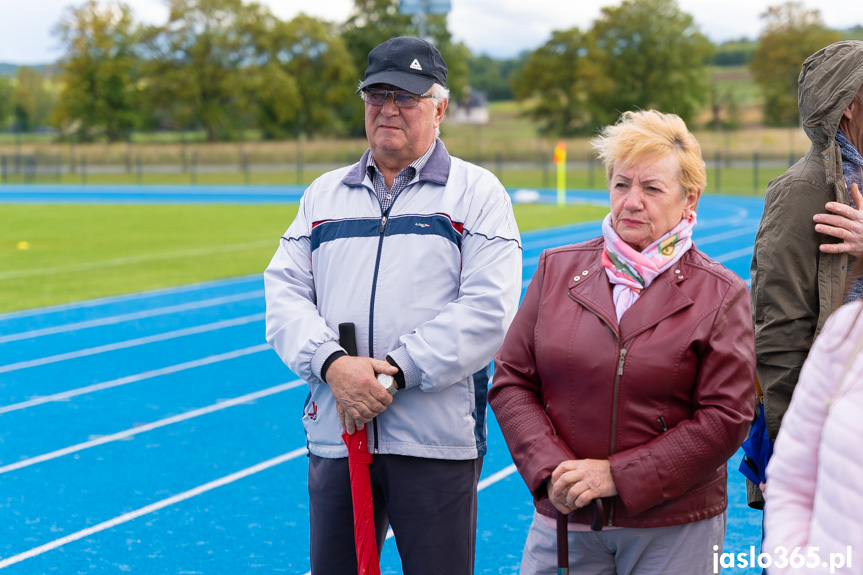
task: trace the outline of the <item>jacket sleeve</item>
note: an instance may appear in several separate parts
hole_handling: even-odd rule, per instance
[[[540,310],[539,306],[546,266],[546,256],[545,251],[540,258],[538,266],[520,307],[500,349],[495,358],[495,370],[489,394],[489,402],[495,414],[514,462],[525,482],[537,500],[548,496],[543,483],[561,462],[576,458],[564,441],[560,439],[544,409],[540,381],[537,371],[535,352],[535,331]]]
[[[827,197],[823,191],[807,183],[780,179],[771,184],[766,197],[764,212],[755,243],[751,271],[752,282],[751,297],[754,321],[757,374],[764,393],[765,414],[769,438],[776,440],[782,418],[790,402],[793,391],[817,330],[821,299],[819,289],[832,286],[818,286],[818,270],[826,259],[838,256],[821,253],[817,246],[827,239],[815,232],[812,217],[824,211]]]
[[[708,341],[700,355],[697,375],[692,394],[692,404],[695,408],[691,419],[683,421],[644,445],[610,455],[611,470],[619,495],[632,515],[682,495],[709,474],[724,466],[744,440],[753,416],[754,352],[750,306],[746,285],[737,280],[728,290],[714,316]]]
[[[516,311],[521,290],[522,263],[520,238],[509,199],[500,183],[495,180],[494,188],[479,208],[480,213],[465,224],[458,297],[443,307],[438,315],[400,338],[400,346],[389,353],[404,373],[406,388],[418,386],[424,391],[439,391],[460,381],[487,366],[500,345]]]
[[[296,218],[280,241],[278,249],[264,273],[266,306],[266,338],[285,364],[296,374],[310,383],[320,383],[321,366],[334,351],[344,350],[338,343],[338,336],[326,323],[317,310],[315,279],[312,273],[310,242],[311,226],[309,215],[309,191],[302,197]]]
[[[842,374],[831,363],[831,357],[843,338],[857,339],[848,335],[848,321],[841,325],[836,323],[837,314],[828,319],[822,335],[816,342],[806,362],[775,446],[774,454],[768,466],[768,489],[766,497],[764,550],[769,553],[780,546],[790,550],[808,545],[820,457],[819,450],[824,424],[829,416],[826,407]],[[780,570],[775,573],[792,573],[793,569]],[[836,495],[836,501],[842,501],[842,496]],[[840,369],[845,361],[838,361]]]

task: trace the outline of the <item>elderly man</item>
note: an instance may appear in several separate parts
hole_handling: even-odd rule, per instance
[[[309,476],[312,573],[331,575],[356,573],[348,463],[341,430],[368,432],[368,450],[374,453],[371,474],[379,549],[388,524],[392,525],[405,574],[473,574],[478,480],[486,447],[486,397],[491,361],[516,311],[521,284],[521,245],[509,198],[499,181],[488,171],[451,156],[437,136],[448,102],[447,67],[436,47],[416,38],[394,38],[372,49],[360,88],[365,105],[365,124],[369,148],[357,164],[324,174],[307,188],[297,214],[266,271],[267,338],[284,362],[310,384],[303,417],[310,453]],[[349,357],[337,337],[339,323],[355,324],[358,355]]]
[[[863,182],[863,41],[843,41],[827,46],[805,60],[799,78],[798,98],[803,127],[812,144],[806,155],[781,176],[770,182],[766,193],[764,211],[756,238],[751,269],[752,284],[751,294],[755,328],[757,374],[764,392],[766,426],[770,439],[775,441],[804,362],[827,317],[843,303],[863,296],[863,281],[859,275],[850,272],[863,255],[863,200],[859,191]],[[763,508],[762,494],[754,485],[748,484],[749,504],[757,508]]]

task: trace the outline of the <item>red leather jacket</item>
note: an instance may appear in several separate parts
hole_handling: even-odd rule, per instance
[[[755,373],[754,342],[748,290],[740,278],[693,247],[671,268],[656,278],[618,323],[612,297],[612,287],[601,265],[603,239],[544,251],[520,308],[495,359],[495,373],[488,397],[519,471],[533,494],[538,512],[552,518],[556,512],[547,498],[544,482],[561,461],[579,458],[608,459],[618,495],[604,500],[609,525],[643,528],[683,524],[715,516],[726,509],[726,463],[744,441],[752,416]],[[589,524],[593,518],[589,507],[570,514],[570,521]]]

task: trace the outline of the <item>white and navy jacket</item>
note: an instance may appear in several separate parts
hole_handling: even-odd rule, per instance
[[[369,150],[356,165],[323,174],[306,189],[296,216],[264,274],[267,306],[266,338],[287,366],[310,383],[310,392],[302,414],[310,453],[327,458],[346,457],[332,392],[320,378],[322,365],[332,353],[342,350],[338,341],[338,324],[352,321],[356,327],[358,355],[383,359],[389,354],[404,372],[406,387],[395,395],[393,403],[370,424],[370,451],[438,459],[473,459],[486,452],[486,396],[491,362],[515,314],[521,289],[521,244],[509,197],[497,178],[487,170],[452,157],[439,139],[430,159],[413,180],[399,193],[388,213],[383,213],[366,169]]]

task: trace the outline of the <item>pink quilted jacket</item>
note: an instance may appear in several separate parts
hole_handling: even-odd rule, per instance
[[[850,573],[863,574],[863,302],[854,302],[841,307],[828,320],[805,362],[788,411],[783,420],[767,473],[764,552],[772,554],[774,562],[784,554],[791,560],[796,547],[800,556],[793,561],[798,567],[771,568],[769,574]],[[840,561],[846,562],[850,546],[851,568],[838,569]]]

